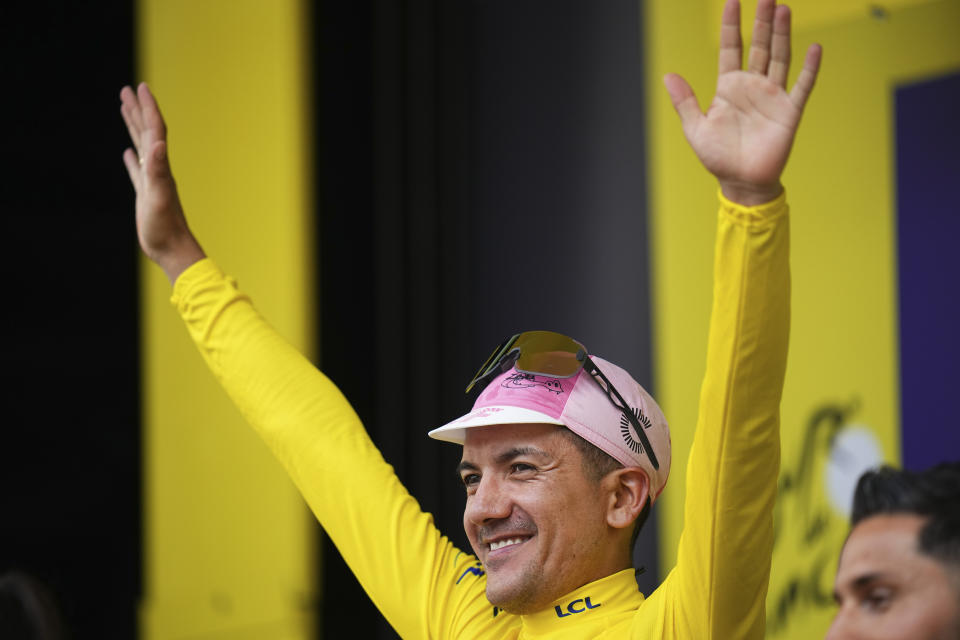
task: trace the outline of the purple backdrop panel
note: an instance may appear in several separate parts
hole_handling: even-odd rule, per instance
[[[960,421],[955,403],[960,399],[960,214],[960,126],[957,119],[960,112],[960,72],[932,80],[900,87],[895,94],[898,230],[902,437],[903,466],[916,471],[942,461],[960,459]]]

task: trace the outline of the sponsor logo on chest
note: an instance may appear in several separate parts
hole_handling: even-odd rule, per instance
[[[588,610],[600,607],[602,603],[592,604],[590,596],[582,599],[576,599],[567,604],[564,610],[560,605],[555,605],[555,611],[558,618],[562,618],[577,614],[582,613]]]

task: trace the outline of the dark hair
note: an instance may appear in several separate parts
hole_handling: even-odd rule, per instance
[[[918,536],[918,551],[960,569],[960,461],[941,464],[920,472],[894,469],[886,466],[865,473],[859,480],[855,491],[852,516],[852,526],[871,516],[889,514],[914,514],[928,519]]]
[[[581,462],[585,475],[592,481],[597,483],[610,472],[624,467],[624,465],[602,450],[565,427],[560,427],[561,432],[577,449],[581,455]],[[635,521],[634,529],[631,538],[630,544],[632,549],[643,526],[649,515],[652,503],[648,494],[646,503]]]
[[[65,630],[53,593],[39,580],[28,574],[17,571],[11,571],[0,575],[0,636],[6,640],[61,640],[66,637]]]

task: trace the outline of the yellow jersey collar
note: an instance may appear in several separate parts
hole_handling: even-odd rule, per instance
[[[634,614],[645,598],[638,588],[634,569],[626,569],[586,585],[554,601],[547,609],[531,614],[521,616],[522,624],[526,631],[532,635],[549,634],[563,628],[588,622],[595,622],[598,617],[606,618],[618,614]]]

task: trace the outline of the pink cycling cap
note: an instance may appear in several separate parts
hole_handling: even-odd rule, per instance
[[[433,439],[464,444],[466,429],[491,425],[538,423],[562,425],[608,454],[625,466],[643,468],[649,477],[651,500],[660,496],[668,478],[671,458],[671,444],[669,430],[665,417],[653,398],[623,369],[598,357],[590,357],[619,392],[638,418],[659,462],[659,469],[654,469],[630,421],[589,373],[582,369],[571,378],[555,378],[519,372],[514,368],[494,378],[478,397],[471,412],[428,433]]]

